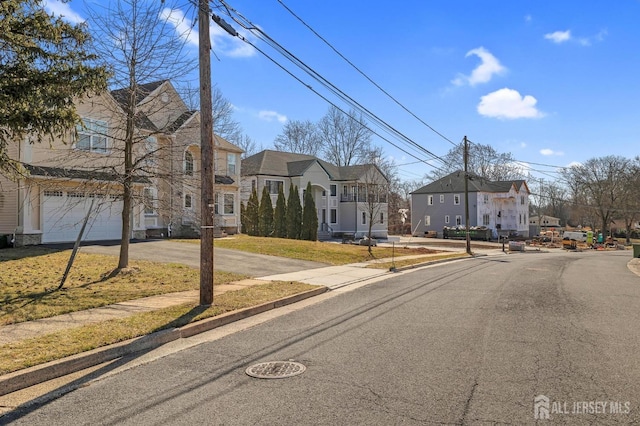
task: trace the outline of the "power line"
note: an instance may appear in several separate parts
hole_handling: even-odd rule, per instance
[[[446,141],[455,146],[456,144],[412,112],[393,96],[379,85],[351,61],[347,58],[330,43],[294,12],[281,0],[277,0],[283,7],[286,10],[312,32],[316,36],[330,48],[340,57],[372,84],[384,94],[417,120]]]
[[[237,11],[229,6],[225,1],[220,0],[226,14],[239,25],[252,33],[318,82],[326,89],[368,118],[388,134],[399,139],[413,149],[427,155],[449,167],[447,161],[420,145],[386,122],[344,92],[286,49]],[[305,83],[279,63],[244,37],[240,35],[234,30],[228,31],[230,35],[237,37],[253,47],[259,52],[270,59],[274,63],[308,88],[349,117],[356,119],[323,96],[310,85]],[[367,127],[372,132],[395,147],[399,149],[398,145],[392,143],[378,133]],[[405,150],[401,150],[417,159],[424,160]],[[427,164],[432,167],[438,168],[431,164]]]

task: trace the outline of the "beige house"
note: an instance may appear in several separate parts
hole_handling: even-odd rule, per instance
[[[122,232],[122,176],[123,172],[125,119],[123,98],[127,93],[121,90],[89,97],[77,102],[77,109],[84,123],[65,137],[51,141],[34,141],[29,138],[9,145],[9,155],[23,164],[26,172],[17,180],[0,176],[0,234],[9,234],[15,245],[67,242],[76,240],[84,219],[88,218],[83,240],[119,240]],[[136,97],[138,111],[135,130],[134,157],[135,172],[133,179],[134,205],[131,217],[132,238],[199,235],[200,199],[200,134],[199,113],[189,109],[168,80],[142,85]],[[241,149],[216,136],[215,140],[216,222],[222,231],[237,232],[239,224],[239,171]]]

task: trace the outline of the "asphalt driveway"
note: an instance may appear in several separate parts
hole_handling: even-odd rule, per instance
[[[258,277],[324,267],[329,266],[324,263],[291,259],[280,257],[249,253],[230,249],[214,248],[214,269],[232,272],[236,272]],[[179,263],[198,269],[200,265],[200,244],[160,240],[149,241],[135,242],[130,243],[129,259],[137,259],[169,263]],[[119,255],[120,244],[115,245],[95,244],[81,247],[80,252],[113,255]]]

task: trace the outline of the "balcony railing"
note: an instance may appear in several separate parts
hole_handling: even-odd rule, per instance
[[[356,195],[352,194],[341,194],[340,201],[343,202],[352,202],[356,201]],[[387,198],[386,194],[381,195],[377,196],[374,194],[372,196],[375,201],[373,202],[385,203],[387,202]],[[357,194],[357,202],[367,202],[367,198],[366,194]]]

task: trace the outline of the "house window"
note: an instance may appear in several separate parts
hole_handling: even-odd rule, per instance
[[[382,211],[380,214],[380,223],[382,223],[383,225],[384,221],[384,214]]]
[[[192,200],[192,196],[189,194],[185,194],[184,197],[184,208],[188,209],[192,209],[193,207]]]
[[[484,204],[488,204],[489,200],[489,195],[487,194],[483,194],[483,200]]]
[[[283,181],[270,180],[266,180],[265,182],[265,186],[266,186],[270,194],[275,194],[276,196],[283,187]]]
[[[449,215],[445,215],[444,220],[445,224],[449,224],[450,222],[450,217]]]
[[[144,214],[147,215],[155,215],[157,206],[157,192],[155,188],[148,187],[144,188],[143,192]]]
[[[525,197],[523,196],[520,197],[521,205],[525,205]]]
[[[106,121],[97,120],[88,118],[84,118],[82,124],[76,126],[77,134],[76,149],[86,151],[103,154],[108,154],[108,142],[107,138],[108,130],[108,125]]]
[[[364,225],[366,225],[366,212],[362,212],[361,220],[361,224]]]
[[[150,136],[146,138],[145,143],[144,162],[147,167],[156,167],[156,159],[157,155],[156,155],[158,148],[157,140],[154,136]]]
[[[228,153],[227,156],[227,173],[230,175],[234,175],[237,173],[236,170],[236,155],[232,153]]]
[[[233,193],[225,193],[223,197],[224,204],[223,205],[223,214],[228,215],[234,215],[235,198]]]
[[[330,223],[334,224],[337,223],[337,209],[330,209]]]
[[[454,205],[459,205],[460,203],[460,195],[458,194],[454,194]]]
[[[428,195],[428,205],[433,205],[434,199],[433,195]]]
[[[425,226],[430,226],[430,216],[428,215],[424,217],[424,222]]]
[[[484,226],[488,226],[490,223],[490,215],[488,214],[483,214],[483,224]]]
[[[519,214],[519,224],[522,224],[522,214]]]
[[[445,198],[444,194],[440,194],[440,203],[444,203],[445,199]]]
[[[189,176],[193,176],[194,170],[194,158],[192,154],[188,151],[185,151],[184,156],[184,171],[185,175]]]
[[[331,186],[330,184],[330,195],[334,197],[337,195],[337,185],[332,184]]]
[[[256,181],[257,180],[253,179],[251,181],[251,185],[252,193],[255,189],[256,191]]]
[[[460,226],[462,223],[462,216],[460,215],[456,215],[456,226]]]

